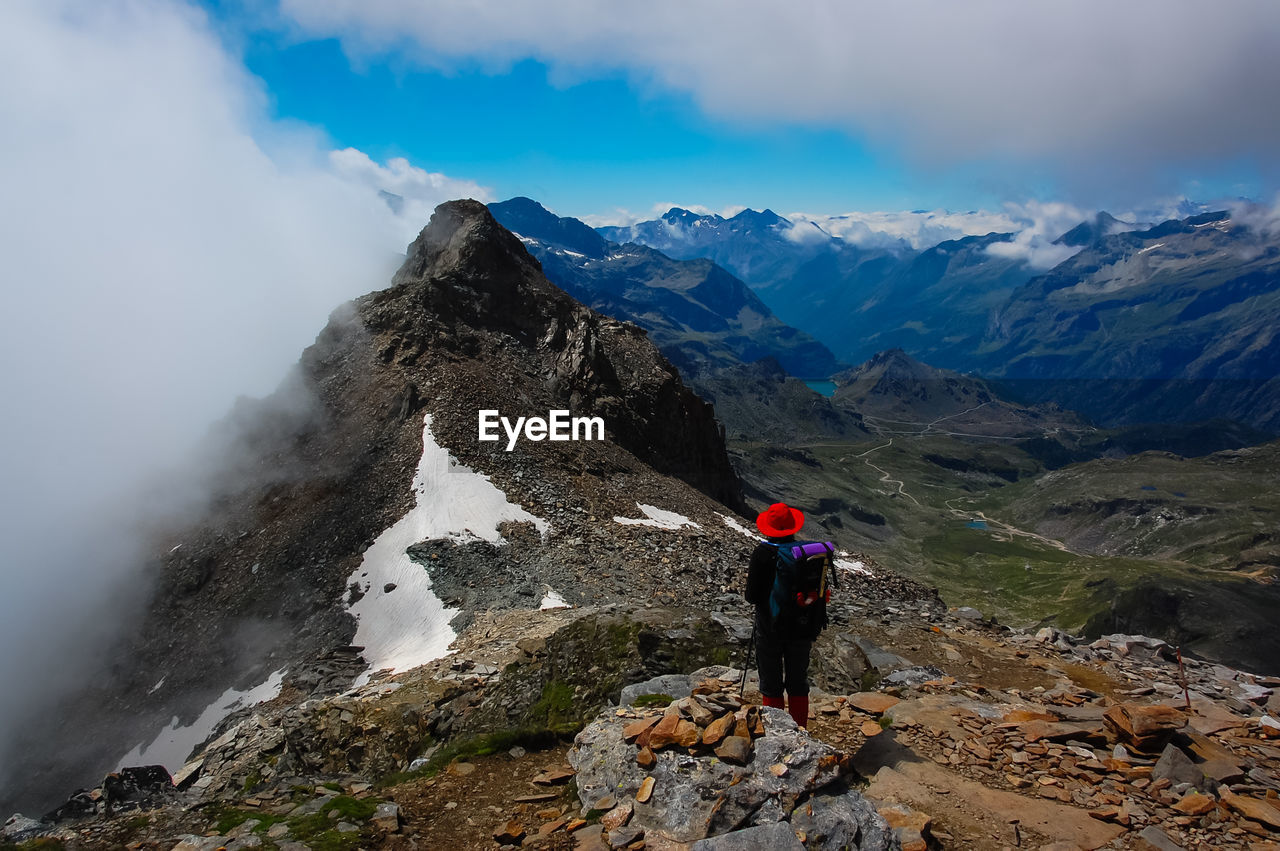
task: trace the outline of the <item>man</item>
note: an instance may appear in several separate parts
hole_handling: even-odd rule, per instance
[[[805,522],[801,512],[782,503],[775,503],[757,516],[756,526],[767,539],[759,544],[751,556],[745,598],[755,606],[755,633],[760,692],[764,706],[787,709],[799,727],[807,727],[809,700],[808,668],[814,635],[795,631],[784,622],[774,625],[769,600],[775,583],[779,545],[795,542],[797,533]]]

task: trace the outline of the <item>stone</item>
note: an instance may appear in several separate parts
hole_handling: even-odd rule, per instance
[[[893,848],[894,831],[872,803],[858,792],[850,790],[841,783],[836,783],[794,809],[790,817],[792,829],[803,833],[807,847],[811,849],[828,848],[832,849],[851,848],[873,850]]]
[[[677,704],[681,713],[687,717],[690,721],[700,727],[704,727],[712,722],[716,717],[695,698],[689,697],[680,700]]]
[[[358,833],[360,829],[358,826],[352,823],[340,820],[336,827],[337,831],[341,833]]]
[[[493,834],[493,839],[501,845],[518,845],[522,843],[527,834],[523,826],[517,820],[509,820],[505,826]]]
[[[606,831],[611,831],[626,824],[630,819],[633,813],[633,803],[629,801],[617,805],[601,818],[601,824]]]
[[[1086,722],[1079,722],[1031,720],[1021,724],[1016,728],[1027,742],[1032,743],[1041,741],[1062,742],[1072,739],[1102,741],[1102,728],[1098,725]]]
[[[650,798],[656,784],[655,778],[649,776],[644,779],[636,793],[636,801],[640,803],[646,803]]]
[[[384,802],[379,804],[371,820],[374,826],[384,832],[391,833],[398,832],[400,825],[400,813],[399,806],[393,802]]]
[[[847,703],[862,711],[875,715],[881,715],[889,709],[901,702],[899,698],[876,692],[860,692],[849,696]]]
[[[206,837],[189,834],[178,836],[177,842],[169,851],[214,851],[226,844],[225,838],[221,836]]]
[[[1154,781],[1167,779],[1172,784],[1185,783],[1200,789],[1204,788],[1205,774],[1183,751],[1171,742],[1165,748],[1152,770],[1150,778]]]
[[[33,835],[43,827],[39,821],[26,817],[19,813],[15,813],[6,820],[0,833],[5,839],[14,842],[19,842]]]
[[[646,681],[626,686],[621,691],[619,702],[620,706],[631,706],[639,696],[651,694],[664,694],[676,699],[690,696],[694,685],[690,675],[678,674],[670,674],[656,677]]]
[[[1175,708],[1158,704],[1151,705],[1122,702],[1109,707],[1103,714],[1104,724],[1122,744],[1149,753],[1161,751],[1174,732],[1186,726],[1186,716]]]
[[[883,732],[883,729],[878,722],[867,720],[860,725],[860,732],[866,737],[871,737],[876,736]]]
[[[1231,809],[1252,820],[1267,826],[1275,830],[1280,828],[1280,809],[1262,800],[1232,793],[1224,787],[1218,791],[1221,801]]]
[[[930,816],[900,804],[890,804],[880,808],[878,812],[886,821],[891,828],[910,827],[921,833],[928,829],[932,820]]]
[[[1173,805],[1173,809],[1186,815],[1197,816],[1203,815],[1216,807],[1216,802],[1214,798],[1195,792],[1191,792]]]
[[[968,620],[982,621],[984,615],[977,609],[967,606],[963,606],[956,609],[953,613],[956,617]]]
[[[585,827],[573,834],[575,851],[608,851],[609,847],[605,835],[604,829],[598,825]]]
[[[550,786],[551,785],[560,785],[565,783],[574,776],[575,772],[566,768],[555,768],[543,772],[533,778],[531,782],[538,785]]]
[[[1154,825],[1150,825],[1139,832],[1133,844],[1134,848],[1143,851],[1182,851],[1183,846],[1174,842],[1161,830]]]
[[[608,831],[608,835],[607,839],[610,848],[624,848],[644,836],[644,829],[638,825],[634,824],[630,824]]]
[[[1002,717],[1005,723],[1020,724],[1031,721],[1042,721],[1055,722],[1061,720],[1059,716],[1046,711],[1041,711],[1019,708],[1014,708],[1005,713]]]
[[[270,827],[266,832],[267,839],[278,840],[290,834],[290,828],[288,824],[283,822],[278,822]]]
[[[518,796],[512,800],[516,803],[542,803],[555,800],[559,797],[559,793],[549,792],[547,793],[540,793]]]
[[[636,763],[641,767],[647,769],[652,768],[656,763],[656,757],[652,749],[646,746],[642,748],[637,752],[636,759]]]
[[[676,743],[678,739],[678,731],[680,723],[685,723],[678,714],[672,714],[664,715],[661,719],[649,732],[647,744],[652,750],[656,751]]]
[[[727,713],[721,717],[711,722],[702,732],[702,743],[713,748],[720,743],[730,731],[735,723],[735,719],[733,713]]]
[[[804,851],[805,847],[799,840],[791,827],[785,822],[774,823],[756,826],[697,841],[690,846],[690,851],[758,851],[763,848],[772,851]]]
[[[641,719],[625,726],[623,730],[624,739],[629,742],[635,742],[645,732],[650,730],[662,720],[664,716],[655,715],[645,719]]]
[[[702,730],[695,723],[681,719],[678,724],[675,736],[675,741],[680,747],[689,748],[693,747],[699,744],[702,736]]]
[[[751,738],[734,735],[725,738],[714,750],[715,755],[724,761],[739,765],[745,765],[751,756]]]

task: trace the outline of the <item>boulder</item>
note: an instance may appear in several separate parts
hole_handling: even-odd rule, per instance
[[[1170,742],[1165,748],[1161,756],[1153,768],[1151,774],[1152,781],[1167,779],[1174,785],[1185,783],[1202,791],[1205,787],[1206,774],[1179,748]]]
[[[1168,742],[1174,732],[1186,726],[1186,716],[1180,711],[1172,707],[1163,705],[1150,705],[1126,702],[1116,704],[1108,708],[1103,716],[1103,722],[1118,742],[1141,752],[1152,753],[1160,752]]]
[[[660,676],[641,682],[628,685],[622,689],[619,702],[619,706],[631,706],[636,699],[644,695],[659,694],[668,695],[676,699],[690,696],[695,683],[690,675],[684,674],[671,674]]]

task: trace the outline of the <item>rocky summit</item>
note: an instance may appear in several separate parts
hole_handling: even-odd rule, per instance
[[[277,395],[238,406],[214,432],[207,452],[222,462],[199,512],[154,533],[153,598],[108,671],[30,733],[2,836],[20,848],[265,849],[738,849],[1275,848],[1280,829],[1280,680],[1186,656],[1162,640],[1115,631],[1089,641],[1050,626],[1011,628],[973,607],[949,608],[935,589],[884,568],[871,553],[839,550],[830,625],[814,645],[809,727],[761,703],[746,651],[753,623],[740,594],[756,536],[713,409],[692,393],[640,328],[585,308],[547,282],[536,259],[477,202],[440,206],[389,286],[339,308]],[[521,418],[562,410],[604,421],[605,439],[481,441],[476,427],[481,409]],[[852,440],[873,420],[841,414],[837,398],[831,420]],[[776,407],[788,411],[804,399],[794,386]],[[968,403],[948,394],[934,418]]]

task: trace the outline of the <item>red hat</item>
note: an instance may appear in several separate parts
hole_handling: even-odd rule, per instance
[[[804,516],[799,510],[791,508],[783,503],[775,503],[758,515],[756,522],[757,527],[766,537],[785,537],[796,534],[804,524]]]

